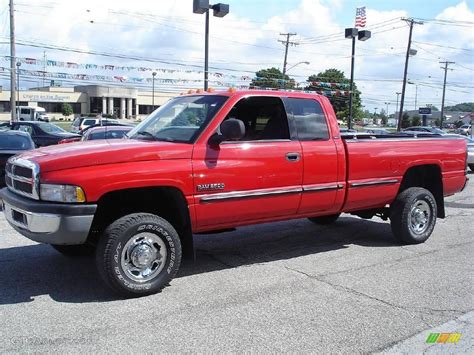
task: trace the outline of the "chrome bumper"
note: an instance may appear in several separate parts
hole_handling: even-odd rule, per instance
[[[82,244],[86,242],[92,223],[96,206],[94,205],[80,206],[76,205],[54,204],[31,200],[17,195],[6,189],[0,190],[0,196],[3,200],[3,208],[6,219],[13,228],[21,234],[34,241],[48,244],[71,245]]]

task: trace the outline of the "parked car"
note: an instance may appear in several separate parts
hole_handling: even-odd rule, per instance
[[[111,126],[105,125],[107,126],[91,126],[86,129],[81,137],[77,137],[64,139],[58,142],[59,144],[70,143],[80,141],[84,141],[104,139],[117,139],[124,138],[129,131],[134,127],[126,125]]]
[[[73,122],[71,126],[71,131],[75,133],[78,133],[86,129],[87,127],[96,125],[100,125],[115,124],[119,123],[117,119],[104,118],[94,117],[77,117]]]
[[[129,126],[104,126],[100,127],[94,127],[90,129],[86,130],[86,131],[82,137],[82,141],[94,140],[105,139],[117,139],[124,138],[126,135],[133,127]]]
[[[111,130],[115,128],[119,131],[124,130],[123,136],[118,133],[108,134],[106,138],[92,138],[95,139],[104,139],[123,138],[124,135],[134,127],[133,125],[123,124],[119,123],[107,122],[105,124],[101,125],[98,124],[91,126],[86,127],[84,130],[77,133],[81,136],[76,137],[68,138],[62,140],[57,143],[62,144],[76,142],[84,140],[84,136],[88,135],[89,131],[96,128],[103,128],[103,132]],[[86,140],[91,140],[91,138],[87,138]],[[100,136],[99,134],[95,136]]]
[[[56,144],[60,141],[67,138],[80,137],[79,135],[65,131],[65,130],[51,123],[34,121],[16,121],[9,124],[10,129],[16,131],[21,131],[26,132],[30,134],[33,141],[37,147],[46,146]]]
[[[15,155],[35,148],[34,144],[29,134],[24,132],[8,131],[0,131],[0,188],[5,186],[5,164],[9,158]]]
[[[474,172],[474,141],[472,138],[466,137],[465,137],[467,142],[468,154],[468,165],[470,169],[470,170]]]
[[[462,139],[466,141],[467,145],[468,159],[467,163],[471,171],[474,171],[474,141],[471,137],[463,136],[465,135],[453,134],[449,134],[444,137],[449,137]]]
[[[431,236],[438,218],[445,218],[444,197],[462,191],[466,184],[466,143],[459,139],[436,136],[420,139],[409,136],[341,135],[333,108],[328,98],[321,95],[298,92],[246,90],[242,91],[229,90],[221,92],[183,95],[168,101],[128,134],[129,138],[41,148],[33,154],[23,154],[8,163],[7,168],[18,172],[13,181],[27,181],[17,186],[13,183],[0,191],[6,219],[15,230],[34,241],[51,244],[62,253],[71,254],[93,249],[99,273],[107,285],[122,295],[135,297],[156,293],[168,285],[178,271],[183,256],[193,257],[193,233],[225,231],[245,225],[307,217],[314,223],[328,225],[335,222],[343,211],[365,218],[377,216],[390,221],[393,235],[400,243],[411,244],[423,243]]]
[[[455,133],[463,135],[471,135],[471,131],[472,127],[470,124],[467,124],[463,125],[457,129],[456,129]]]
[[[447,134],[446,132],[436,127],[424,126],[413,126],[415,127],[410,127],[403,130],[405,132],[423,132],[442,135]]]

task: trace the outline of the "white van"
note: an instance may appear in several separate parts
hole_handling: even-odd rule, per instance
[[[19,121],[44,121],[48,122],[49,118],[47,114],[45,109],[41,107],[25,106],[17,106],[17,116]]]

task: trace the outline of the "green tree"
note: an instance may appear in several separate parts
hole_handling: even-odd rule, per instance
[[[408,128],[410,125],[411,124],[409,116],[407,112],[404,112],[402,116],[402,120],[401,125],[402,128]]]
[[[68,103],[63,103],[62,106],[62,114],[66,117],[67,117],[74,113],[73,112],[72,106]]]
[[[295,87],[295,83],[288,75],[284,75],[278,68],[272,67],[273,68],[263,69],[256,72],[256,77],[251,80],[250,86],[258,88],[275,88],[273,89],[282,88],[292,89]]]
[[[320,90],[324,90],[324,88],[312,85],[312,82],[325,82],[345,84],[349,84],[350,80],[344,76],[344,72],[336,69],[329,69],[314,75],[309,76],[308,81],[309,85],[304,89],[313,91]],[[336,96],[330,95],[329,99],[336,113],[337,119],[344,119],[349,117],[349,98],[346,96]],[[357,89],[356,84],[354,82],[353,109],[353,118],[363,118],[363,113],[361,107],[360,93]]]
[[[411,124],[413,126],[420,126],[421,124],[421,119],[418,115],[414,115],[416,116],[412,117]]]
[[[447,106],[445,107],[445,111],[453,111],[470,112],[474,112],[474,102],[470,102],[468,103],[463,103],[457,104],[453,106]]]

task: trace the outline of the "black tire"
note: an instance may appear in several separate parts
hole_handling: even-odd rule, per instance
[[[62,254],[69,257],[88,256],[90,256],[94,254],[95,250],[93,246],[91,245],[86,244],[78,245],[52,245],[54,244],[50,245],[57,251]]]
[[[425,242],[429,238],[432,233],[436,223],[437,211],[437,206],[436,201],[431,192],[423,188],[417,187],[411,187],[399,194],[391,207],[390,219],[391,221],[391,228],[394,235],[401,242],[405,244],[416,244]]]
[[[144,213],[137,213],[125,216],[115,221],[105,230],[98,243],[96,251],[96,262],[99,273],[108,286],[120,295],[130,297],[138,297],[157,293],[169,284],[178,271],[181,261],[182,251],[179,237],[172,225],[162,218],[152,214]]]
[[[316,224],[321,225],[328,225],[333,223],[339,218],[340,214],[341,213],[337,214],[325,216],[317,217],[312,217],[308,218],[310,221]]]
[[[470,169],[470,170],[474,172],[474,164],[470,164],[468,165]]]

